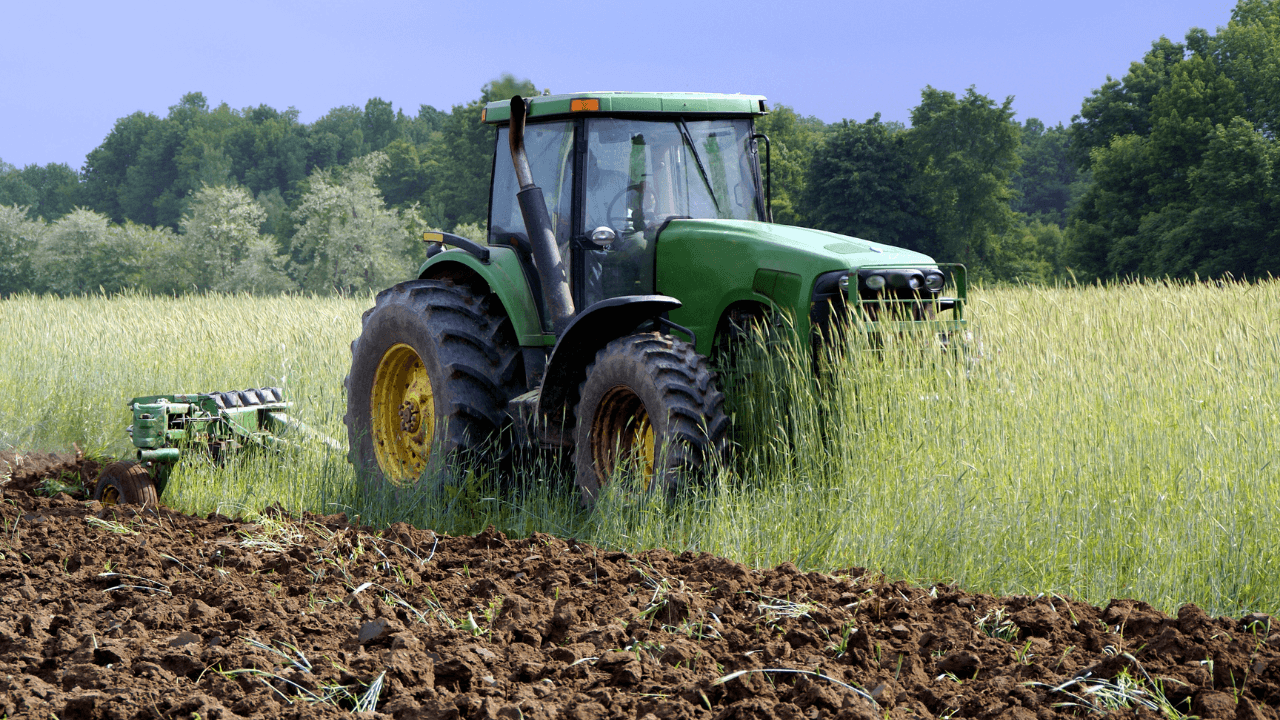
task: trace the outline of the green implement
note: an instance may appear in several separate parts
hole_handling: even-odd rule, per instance
[[[206,452],[216,462],[222,461],[229,453],[248,448],[280,449],[294,445],[295,435],[319,440],[335,450],[343,449],[338,443],[289,415],[292,403],[283,401],[281,388],[265,387],[239,391],[141,396],[127,402],[133,413],[133,422],[127,430],[136,449],[136,461],[121,461],[109,465],[101,475],[95,488],[94,497],[105,504],[125,503],[154,505],[163,491],[173,468],[185,452],[196,449]]]

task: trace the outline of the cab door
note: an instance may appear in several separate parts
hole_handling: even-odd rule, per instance
[[[655,213],[655,193],[665,186],[654,170],[656,149],[649,139],[655,134],[645,128],[659,124],[612,118],[591,118],[585,122],[585,139],[580,174],[582,186],[581,231],[575,242],[575,301],[581,309],[613,296],[654,294],[654,248],[659,221]],[[596,230],[606,231],[611,237],[606,247],[590,241]]]

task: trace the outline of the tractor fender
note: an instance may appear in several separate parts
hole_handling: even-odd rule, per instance
[[[579,386],[585,378],[587,368],[601,349],[611,341],[632,333],[643,322],[654,319],[681,306],[681,302],[673,297],[658,295],[637,295],[609,298],[593,304],[578,314],[567,327],[557,343],[548,362],[538,404],[538,416],[558,421],[563,417],[566,425],[574,419],[574,410]]]
[[[465,250],[449,250],[435,253],[420,268],[418,279],[456,278],[460,275],[474,275],[480,277],[498,297],[512,322],[519,344],[523,347],[544,348],[555,344],[555,336],[544,329],[538,303],[515,250],[498,245],[488,246],[489,260],[484,262]]]

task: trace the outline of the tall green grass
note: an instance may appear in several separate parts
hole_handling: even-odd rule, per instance
[[[165,393],[223,391],[268,385],[283,387],[302,415],[315,418],[333,432],[340,430],[345,404],[341,386],[349,365],[349,342],[358,334],[361,312],[371,304],[370,299],[319,298],[299,296],[265,299],[248,296],[185,296],[181,298],[124,295],[60,299],[18,296],[0,302],[0,448],[31,450],[67,449],[75,442],[84,452],[118,455],[132,448],[124,429],[132,419],[126,402],[134,396]]]
[[[514,535],[542,530],[628,551],[658,546],[714,552],[760,566],[789,560],[811,570],[861,566],[920,581],[953,580],[970,589],[998,593],[1057,593],[1095,601],[1134,596],[1168,610],[1188,601],[1221,613],[1280,610],[1280,555],[1274,540],[1280,506],[1276,440],[1280,362],[1280,281],[1250,285],[1140,283],[1053,289],[1003,288],[976,291],[971,316],[975,338],[967,359],[896,343],[872,352],[862,337],[850,337],[815,382],[805,351],[776,338],[733,398],[740,444],[733,467],[672,501],[630,493],[620,483],[589,512],[580,508],[562,457],[525,463],[514,478],[477,474],[457,488],[367,492],[357,486],[343,456],[316,447],[285,457],[246,457],[220,470],[194,458],[179,468],[165,501],[190,511],[252,512],[270,503],[320,512],[344,511],[374,525],[400,520],[450,533],[474,532],[491,523]],[[73,441],[92,452],[126,453],[127,398],[140,394],[284,385],[301,418],[344,440],[342,384],[360,317],[372,299],[211,297],[174,299],[128,297],[75,299],[15,298],[0,303],[0,447],[65,450]]]

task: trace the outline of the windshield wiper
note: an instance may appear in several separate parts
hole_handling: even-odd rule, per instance
[[[718,202],[710,181],[709,176],[705,168],[685,122],[684,118],[678,118],[678,126],[684,140],[689,147],[702,180],[712,200],[715,207],[717,216],[721,215]]]

